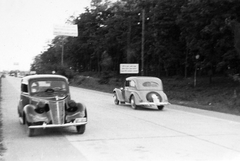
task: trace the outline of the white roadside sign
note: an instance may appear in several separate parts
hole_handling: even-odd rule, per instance
[[[120,74],[138,74],[139,72],[139,64],[120,64]]]
[[[54,35],[61,36],[68,36],[77,37],[78,35],[78,29],[77,25],[54,25]]]
[[[36,74],[36,71],[30,71],[30,74]]]

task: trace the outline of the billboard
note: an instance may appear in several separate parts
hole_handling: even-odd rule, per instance
[[[78,29],[77,25],[54,25],[54,35],[61,36],[68,36],[77,37],[78,35]]]
[[[138,74],[139,72],[139,64],[120,64],[120,74]]]

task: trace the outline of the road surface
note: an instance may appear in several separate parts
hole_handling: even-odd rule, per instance
[[[76,134],[76,129],[71,127],[60,129],[38,129],[33,137],[28,137],[26,133],[26,127],[19,124],[17,113],[17,108],[20,92],[20,78],[12,77],[2,78],[2,99],[3,125],[4,145],[6,149],[3,157],[5,161],[64,161],[69,160],[74,161],[78,160],[85,161],[165,161],[240,161],[240,118],[237,116],[195,109],[175,105],[171,105],[162,110],[141,108],[138,110],[134,110],[128,105],[114,105],[112,95],[107,93],[71,87],[72,98],[78,102],[86,103],[88,111],[88,121],[86,132],[82,135]]]

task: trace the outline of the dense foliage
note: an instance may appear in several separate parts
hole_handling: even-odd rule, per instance
[[[240,32],[240,5],[239,0],[120,0],[113,2],[98,0],[92,0],[91,7],[86,9],[85,12],[74,18],[70,18],[67,23],[78,25],[78,37],[69,37],[57,36],[49,46],[48,50],[36,56],[31,68],[39,73],[48,73],[52,71],[61,72],[66,75],[71,75],[71,72],[92,71],[111,73],[119,73],[119,63],[139,63],[141,69],[142,64],[141,53],[143,48],[144,50],[144,75],[161,76],[173,76],[175,75],[188,77],[192,75],[197,68],[198,74],[211,76],[214,74],[234,74],[239,73],[240,69]],[[61,56],[63,50],[64,52],[64,63],[61,65]],[[142,46],[142,41],[144,37],[144,49]],[[143,11],[145,16],[143,17]]]

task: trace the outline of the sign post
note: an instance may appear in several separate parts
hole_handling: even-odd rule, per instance
[[[68,36],[77,37],[78,35],[78,29],[77,25],[54,25],[54,35],[61,36]],[[64,47],[64,38],[62,41],[62,51],[61,60],[61,64],[63,67],[63,63]]]

